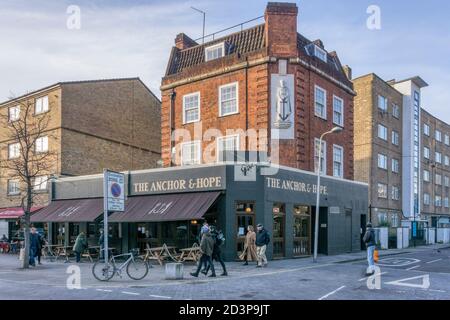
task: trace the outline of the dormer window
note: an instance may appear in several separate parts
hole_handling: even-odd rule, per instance
[[[319,47],[320,46],[315,45],[314,48],[314,55],[318,58],[326,63],[327,61],[327,55],[326,51]]]
[[[224,56],[225,54],[225,42],[223,42],[218,44],[210,46],[206,48],[205,49],[205,57],[206,61],[208,61],[220,58]]]

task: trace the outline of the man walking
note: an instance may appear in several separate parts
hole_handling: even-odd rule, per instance
[[[376,246],[375,237],[375,233],[371,223],[369,222],[366,227],[367,227],[366,233],[365,234],[363,238],[364,243],[366,244],[367,250],[368,270],[367,268],[366,275],[368,276],[373,275],[375,272],[374,253]]]
[[[208,277],[216,277],[215,270],[214,266],[212,262],[212,257],[214,246],[214,241],[212,237],[208,226],[203,226],[201,232],[202,230],[202,237],[200,245],[200,249],[202,254],[199,264],[198,264],[196,272],[189,274],[194,277],[198,277],[198,276],[203,264],[206,263],[207,267],[211,267],[212,274]]]
[[[267,246],[268,245],[270,241],[270,237],[268,233],[265,229],[262,224],[258,224],[257,227],[256,241],[257,253],[257,268],[266,267],[268,263],[267,262],[266,254],[265,254]]]
[[[29,265],[35,267],[35,258],[38,254],[38,252],[41,248],[40,247],[40,239],[38,234],[36,230],[36,228],[32,227],[31,229],[30,240],[30,244],[29,261]]]
[[[221,255],[221,246],[225,240],[225,239],[222,232],[221,231],[216,229],[216,227],[212,226],[211,225],[210,230],[211,234],[214,241],[214,244],[212,256],[212,260],[218,261],[221,265],[223,272],[220,276],[228,276],[227,272],[226,267]],[[203,269],[202,273],[206,275],[207,275],[208,272],[210,268],[209,264],[204,271]]]

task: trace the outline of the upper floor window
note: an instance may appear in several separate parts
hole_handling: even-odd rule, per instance
[[[399,173],[399,160],[395,159],[392,159],[392,168],[391,168],[393,173]]]
[[[423,173],[423,179],[425,182],[429,182],[430,180],[430,172],[428,170],[424,170]]]
[[[444,185],[445,187],[449,187],[450,185],[450,178],[448,176],[444,176]]]
[[[19,157],[20,155],[20,144],[18,143],[8,144],[8,158],[10,159],[14,159]]]
[[[383,140],[387,141],[388,139],[388,129],[384,126],[380,124],[378,124],[378,137]]]
[[[435,133],[435,138],[438,142],[442,142],[442,135],[440,131],[438,130],[436,130]]]
[[[447,208],[449,207],[449,199],[450,198],[446,197],[444,199],[444,207]]]
[[[46,136],[42,137],[40,137],[36,139],[35,150],[37,153],[41,153],[49,151],[48,150],[48,137]]]
[[[326,96],[327,94],[325,90],[317,86],[315,86],[315,115],[324,119],[328,118],[327,117],[326,106]]]
[[[314,48],[314,55],[321,60],[325,62],[327,62],[327,55],[326,51],[319,47],[320,46],[315,45]]]
[[[35,101],[35,114],[38,114],[46,112],[49,110],[49,105],[48,96],[44,96],[44,97],[37,98]]]
[[[438,185],[442,185],[442,175],[438,174],[436,174],[435,177],[435,184]]]
[[[379,198],[383,198],[387,199],[388,195],[388,187],[387,185],[382,183],[378,183],[378,196]]]
[[[205,55],[206,61],[208,61],[220,58],[224,56],[225,54],[225,43],[224,42],[211,46],[205,48]]]
[[[437,195],[435,197],[435,206],[437,207],[441,207],[442,205],[442,197]]]
[[[326,175],[326,142],[322,140],[322,143],[320,155],[320,173],[324,175]],[[314,156],[315,172],[317,172],[319,167],[319,142],[320,140],[316,138],[315,141]]]
[[[424,125],[424,129],[423,127],[424,133],[426,136],[430,136],[430,129],[429,125],[425,124]]]
[[[333,96],[333,123],[339,126],[343,127],[344,123],[344,100],[336,96]]]
[[[430,157],[430,149],[428,147],[424,147],[424,157],[425,159],[429,159]]]
[[[378,166],[379,168],[387,170],[387,169],[388,163],[387,165],[388,160],[387,156],[382,154],[378,154]]]
[[[7,189],[8,195],[16,195],[20,194],[20,184],[19,180],[15,180],[16,179],[12,180],[8,180],[8,184]]]
[[[190,142],[182,143],[181,148],[181,165],[185,166],[188,165],[200,164],[201,162],[201,142],[199,141],[194,141]]]
[[[424,193],[423,197],[423,201],[424,205],[430,205],[430,194],[426,193]]]
[[[394,130],[392,132],[392,144],[396,145],[397,147],[399,144],[399,133]]]
[[[10,107],[8,111],[9,121],[12,122],[16,121],[20,119],[20,106],[13,106],[15,107]]]
[[[223,152],[230,151],[238,151],[239,149],[239,135],[233,135],[229,136],[217,137],[217,161],[221,161],[226,160],[228,160],[223,158]]]
[[[447,146],[449,146],[450,144],[450,139],[449,135],[445,134],[444,137],[444,141]]]
[[[47,186],[48,178],[47,176],[36,176],[34,180],[33,189],[36,191],[43,191],[47,190]]]
[[[392,200],[396,200],[396,201],[400,200],[400,192],[399,187],[395,186],[392,186],[392,192],[391,196]]]
[[[378,95],[378,108],[383,111],[386,112],[387,110],[387,100],[384,96]]]
[[[398,120],[400,117],[400,109],[398,105],[394,104],[393,105],[393,117],[397,118]]]
[[[195,93],[183,96],[183,122],[184,124],[189,123],[200,121],[200,93],[198,92],[196,93]]]
[[[450,166],[450,160],[449,156],[445,155],[444,158],[444,163],[446,166]]]
[[[344,172],[343,161],[344,151],[343,147],[334,144],[333,149],[333,175],[334,177],[343,178],[343,170]]]
[[[219,116],[224,116],[238,113],[238,83],[224,85],[219,88]]]
[[[435,152],[435,161],[440,164],[442,163],[442,154],[439,152]]]

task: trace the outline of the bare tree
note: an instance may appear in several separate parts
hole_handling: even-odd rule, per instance
[[[50,126],[51,117],[49,112],[39,114],[35,114],[35,103],[34,99],[19,99],[11,98],[11,107],[18,107],[20,111],[11,113],[8,108],[3,108],[6,110],[0,110],[0,118],[2,130],[2,153],[7,156],[0,157],[0,177],[4,179],[17,179],[19,183],[20,201],[24,214],[22,219],[21,228],[24,232],[24,244],[25,256],[23,262],[23,268],[29,268],[30,238],[30,220],[32,209],[37,203],[37,199],[42,196],[42,192],[36,184],[36,178],[41,177],[47,177],[54,171],[57,158],[57,154],[49,149],[47,150],[41,150],[37,149],[38,143],[47,137],[48,141],[56,138]],[[48,184],[46,179],[40,183]]]

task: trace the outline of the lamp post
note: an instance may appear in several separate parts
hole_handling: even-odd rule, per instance
[[[317,176],[316,197],[315,224],[314,245],[314,249],[313,262],[315,263],[317,262],[318,244],[319,222],[320,200],[320,187],[321,167],[321,163],[322,143],[323,139],[326,135],[334,133],[338,133],[342,131],[342,127],[334,127],[333,129],[322,134],[319,140],[318,160],[317,171]],[[326,166],[326,163],[323,164]]]

